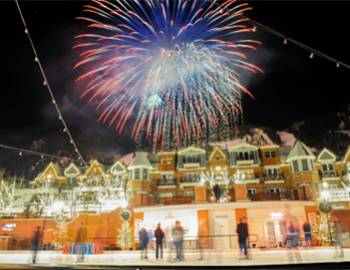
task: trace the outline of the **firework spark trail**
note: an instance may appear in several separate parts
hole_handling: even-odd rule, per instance
[[[253,32],[253,29],[243,24],[248,20],[240,16],[251,7],[246,3],[237,4],[235,0],[218,1],[212,0],[92,0],[92,4],[85,5],[83,11],[87,16],[77,18],[87,22],[88,32],[77,36],[80,43],[74,47],[81,51],[80,60],[74,67],[82,70],[82,74],[76,79],[84,85],[82,97],[98,103],[97,109],[100,113],[99,121],[115,127],[120,134],[134,114],[138,113],[130,136],[136,139],[143,134],[156,145],[164,146],[171,140],[179,146],[205,136],[206,130],[217,129],[220,121],[228,125],[230,116],[238,117],[241,111],[241,92],[250,93],[239,81],[242,70],[254,73],[262,72],[258,67],[248,62],[244,50],[254,50],[259,41],[244,38],[245,33]]]

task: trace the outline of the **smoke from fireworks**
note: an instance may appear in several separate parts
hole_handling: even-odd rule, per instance
[[[93,0],[91,4],[85,5],[83,11],[87,15],[78,18],[88,23],[88,33],[76,36],[80,43],[74,47],[81,50],[80,60],[75,67],[81,69],[82,73],[77,80],[85,85],[82,97],[97,103],[97,108],[100,113],[99,121],[115,127],[119,133],[124,130],[128,122],[134,121],[131,136],[136,139],[143,135],[156,145],[165,146],[171,141],[178,146],[186,144],[204,136],[208,130],[217,129],[221,124],[228,125],[241,114],[241,94],[248,91],[239,81],[241,70],[256,73],[262,70],[246,61],[245,49],[253,49],[260,42],[241,37],[254,30],[246,25],[247,20],[242,14],[251,8],[245,3],[238,4],[235,0],[218,1],[212,0]]]

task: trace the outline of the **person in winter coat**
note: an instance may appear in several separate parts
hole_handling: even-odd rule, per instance
[[[40,226],[37,226],[32,238],[32,248],[33,252],[32,263],[35,264],[37,259],[37,255],[38,251],[40,248],[41,243],[42,239],[42,233],[40,229]]]
[[[248,237],[249,235],[248,230],[248,226],[246,222],[246,218],[244,217],[243,216],[240,220],[240,222],[237,226],[236,232],[238,236],[238,238],[240,253],[241,256],[244,255],[244,259],[248,259]]]
[[[163,259],[163,243],[165,236],[165,235],[162,229],[161,230],[161,225],[159,222],[155,231],[154,230],[154,235],[156,242],[156,259]]]
[[[141,253],[141,259],[148,259],[148,244],[150,239],[149,238],[147,230],[146,230],[143,226],[139,232],[139,237]]]
[[[180,260],[180,261],[184,260],[183,247],[184,228],[181,225],[180,221],[176,221],[175,224],[174,228],[172,229],[172,233],[173,243],[175,248],[176,254],[176,260]]]

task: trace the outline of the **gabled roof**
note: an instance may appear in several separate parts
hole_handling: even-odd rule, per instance
[[[96,173],[98,173],[102,175],[104,175],[105,174],[103,166],[96,160],[93,160],[90,165],[85,172],[84,175],[87,176],[92,173],[93,174],[95,174],[95,171],[93,173],[92,171],[94,168],[97,172]]]
[[[349,146],[347,151],[345,155],[344,156],[343,162],[346,163],[348,161],[350,161],[350,146]]]
[[[336,156],[329,150],[325,148],[324,148],[319,155],[318,154],[317,160],[321,162],[324,161],[330,161],[335,162],[336,160]]]
[[[71,162],[68,167],[64,170],[64,175],[67,177],[75,177],[81,174],[81,173],[78,167],[72,162]]]
[[[206,152],[205,150],[194,146],[191,146],[189,147],[179,151],[178,154],[178,155],[182,155],[199,154],[205,154]]]
[[[236,145],[229,148],[229,152],[236,151],[243,151],[245,150],[256,151],[259,149],[255,146],[247,143],[241,143],[243,144]]]
[[[143,152],[136,152],[135,158],[133,160],[129,166],[128,169],[135,167],[147,167],[152,168],[152,166],[150,162],[147,157],[147,153]]]
[[[209,160],[215,159],[213,158],[218,155],[219,155],[225,160],[226,160],[226,156],[224,152],[222,151],[220,147],[216,146],[213,150],[209,158]]]
[[[294,159],[300,157],[310,157],[315,158],[315,157],[309,148],[299,140],[296,140],[287,158],[287,162],[292,159]]]
[[[116,175],[114,174],[125,173],[126,171],[126,169],[124,165],[119,161],[115,162],[114,164],[109,170],[111,174]]]
[[[50,162],[46,168],[45,167],[44,171],[37,177],[40,178],[46,175],[51,174],[53,178],[57,178],[61,176],[61,168],[56,164],[52,162]]]

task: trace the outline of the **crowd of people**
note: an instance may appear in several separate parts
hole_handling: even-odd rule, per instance
[[[185,230],[178,219],[170,230],[167,228],[163,229],[159,222],[154,230],[148,230],[142,225],[138,233],[139,239],[139,246],[141,253],[141,260],[148,259],[148,249],[152,243],[155,253],[156,260],[162,260],[164,247],[168,249],[168,261],[182,261],[185,259],[184,252],[184,242]],[[312,232],[310,224],[306,220],[300,225],[299,220],[287,211],[284,216],[285,234],[283,245],[292,251],[297,251],[299,246],[303,246],[308,248],[313,245]],[[248,225],[246,217],[241,217],[236,229],[240,259],[251,259],[249,252],[249,246],[250,248]],[[343,258],[344,254],[341,242],[341,238],[342,228],[339,220],[336,216],[332,216],[331,220],[333,224],[334,232],[334,239],[331,239],[331,243],[335,248],[335,257]],[[87,234],[86,227],[81,223],[77,230],[75,242],[76,248],[77,262],[83,262],[84,258],[84,244]],[[32,242],[32,248],[33,252],[32,263],[36,264],[38,251],[42,246],[43,233],[38,225],[33,233]],[[290,252],[290,255],[296,256],[297,261],[301,259],[299,252]],[[202,257],[202,250],[200,242],[198,238],[198,248]]]

